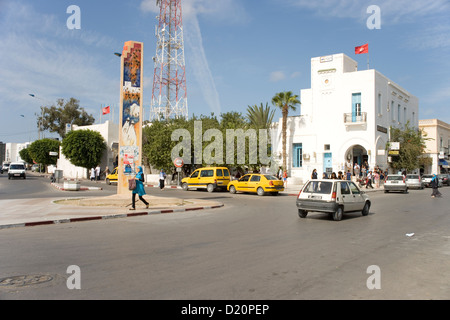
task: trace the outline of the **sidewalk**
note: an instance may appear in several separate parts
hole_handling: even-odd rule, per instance
[[[77,197],[76,191],[64,191],[63,183],[51,183],[55,190],[55,195],[50,198],[14,199],[0,200],[0,229],[65,223],[98,220],[121,218],[165,213],[182,212],[197,210],[218,208],[223,207],[223,203],[209,200],[193,199],[183,199],[164,197],[158,197],[149,195],[143,196],[149,203],[149,207],[147,210],[144,204],[136,196],[136,210],[128,210],[131,206],[131,194],[121,195],[114,194],[109,196],[81,198],[83,197]],[[80,190],[102,190],[101,185],[97,186],[84,186],[82,181]]]

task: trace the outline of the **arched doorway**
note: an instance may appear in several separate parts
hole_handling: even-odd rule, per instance
[[[353,175],[353,168],[355,164],[357,162],[360,168],[363,164],[368,164],[369,162],[369,156],[367,151],[363,146],[359,145],[354,145],[347,149],[345,158],[346,162],[346,170],[349,168]]]

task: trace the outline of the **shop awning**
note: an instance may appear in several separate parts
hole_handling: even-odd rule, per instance
[[[448,166],[449,165],[447,161],[444,159],[439,159],[439,165]]]

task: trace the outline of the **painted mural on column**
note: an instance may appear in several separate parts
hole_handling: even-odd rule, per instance
[[[129,193],[128,186],[128,179],[133,178],[137,170],[137,167],[141,165],[142,135],[142,121],[143,107],[142,109],[143,93],[142,81],[143,73],[143,43],[139,42],[129,41],[125,43],[122,54],[121,81],[121,99],[119,143],[119,157],[118,194]]]

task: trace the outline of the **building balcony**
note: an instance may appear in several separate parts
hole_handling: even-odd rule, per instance
[[[365,129],[367,125],[367,112],[363,112],[358,114],[350,113],[344,113],[344,124],[345,124],[347,128],[352,127],[361,129]]]

